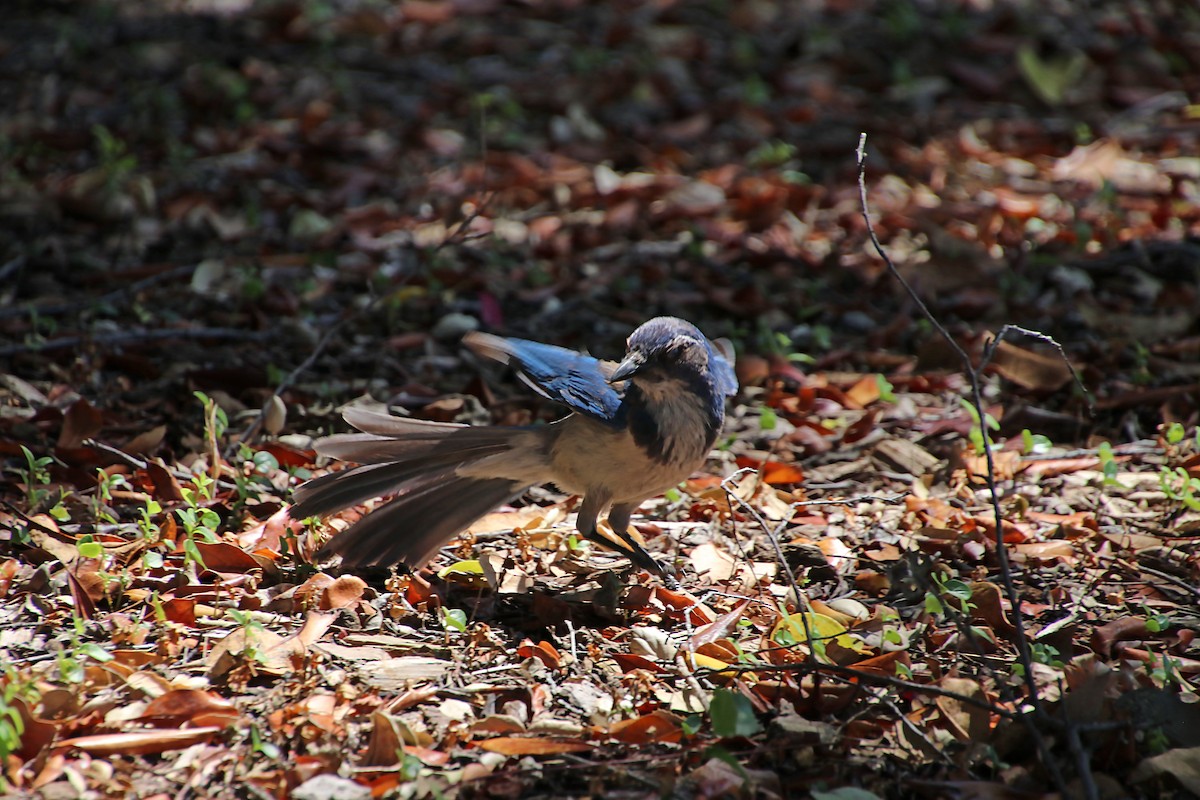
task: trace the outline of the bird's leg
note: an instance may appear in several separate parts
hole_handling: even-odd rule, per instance
[[[597,528],[597,521],[600,510],[610,499],[595,492],[586,495],[577,515],[577,529],[585,539],[622,554],[637,566],[661,575],[667,575],[665,569],[636,542],[629,535],[627,531],[629,521],[633,508],[629,506],[618,506],[610,512],[608,519],[620,541],[615,541],[600,534]]]
[[[637,565],[666,578],[671,577],[672,571],[652,557],[628,532],[632,514],[636,507],[634,504],[621,504],[613,507],[610,511],[607,518],[609,524],[613,531],[630,550],[630,559]]]

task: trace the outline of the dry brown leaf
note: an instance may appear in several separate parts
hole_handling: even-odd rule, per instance
[[[63,426],[56,444],[56,450],[70,450],[80,448],[85,440],[94,437],[99,434],[103,425],[103,412],[93,406],[82,398],[73,403],[64,413]]]
[[[254,558],[239,547],[225,542],[215,542],[209,543],[197,541],[196,546],[203,560],[205,567],[216,572],[229,573],[245,573],[260,570],[261,566]]]
[[[234,723],[241,717],[240,713],[231,702],[211,692],[191,689],[176,689],[153,699],[137,719],[160,728],[181,726],[187,724],[193,724],[198,727],[224,727]]]
[[[482,749],[508,756],[549,755],[586,752],[593,749],[593,745],[583,741],[567,739],[514,737],[501,737],[482,741],[478,746]]]
[[[148,755],[186,748],[193,745],[210,741],[224,729],[219,727],[204,727],[178,730],[148,729],[144,731],[110,734],[104,734],[76,737],[59,742],[55,747],[82,750],[94,756],[133,755]]]
[[[561,665],[562,657],[555,647],[547,641],[540,641],[536,645],[526,638],[517,649],[517,655],[524,659],[535,658],[542,662],[545,666],[556,669]]]
[[[655,743],[679,743],[683,737],[680,718],[666,711],[654,711],[647,715],[614,723],[607,732],[608,737],[627,744],[640,745]]]
[[[937,706],[942,712],[947,727],[955,737],[964,742],[987,742],[990,738],[990,714],[986,709],[945,696],[938,696],[935,701]],[[982,688],[976,681],[964,678],[944,677],[939,683],[940,687],[948,691],[986,703],[988,699]]]
[[[356,604],[362,600],[367,589],[367,583],[355,575],[342,575],[329,585],[321,595],[320,608],[326,610],[346,608]]]
[[[1063,388],[1072,378],[1069,367],[1063,359],[1055,355],[1047,355],[1013,345],[1006,341],[1001,341],[996,348],[991,364],[1005,378],[1026,389],[1043,392],[1052,392]]]

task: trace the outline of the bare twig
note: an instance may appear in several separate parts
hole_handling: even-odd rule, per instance
[[[1049,335],[1019,326],[1006,323],[997,334],[986,344],[979,365],[975,368],[981,371],[990,363],[999,345],[1009,333],[1014,333],[1038,340],[1055,348],[1058,354],[1067,367],[1075,383],[1083,393],[1088,410],[1088,415],[1093,416],[1095,411],[1092,396],[1059,342]]]
[[[909,496],[910,492],[902,492],[889,496],[869,495],[862,495],[839,499],[826,499],[798,501],[793,504],[799,507],[833,505],[850,505],[861,502],[882,502],[889,505],[895,505],[900,503]]]
[[[1029,701],[1036,717],[1042,722],[1049,719],[1041,700],[1034,673],[1032,653],[1020,607],[1020,596],[1014,581],[1006,545],[1003,539],[1003,518],[995,476],[995,457],[987,434],[986,417],[979,371],[961,346],[930,310],[919,295],[901,275],[879,240],[870,217],[865,178],[866,134],[862,132],[857,150],[858,178],[861,211],[871,243],[893,277],[903,288],[922,314],[957,355],[970,382],[972,405],[976,410],[983,433],[981,437],[987,469],[986,479],[995,523],[995,542],[1001,582],[1011,606],[1014,635]],[[1066,792],[1066,783],[1045,739],[1038,727],[1030,722],[1027,727],[1036,745],[1043,763],[1060,791]]]
[[[225,455],[226,460],[231,460],[240,444],[252,441],[258,434],[262,427],[265,414],[269,405],[295,383],[303,373],[308,370],[333,339],[334,335],[338,332],[351,320],[376,307],[378,300],[368,305],[366,309],[348,317],[343,318],[330,326],[303,362],[293,369],[275,388],[272,395],[264,405],[262,410],[252,421],[242,435],[228,444]]]
[[[84,345],[107,346],[135,344],[174,339],[197,339],[262,341],[268,337],[267,332],[248,331],[244,329],[198,327],[190,328],[143,330],[88,336],[69,336],[50,340],[0,347],[0,359],[25,354],[74,349]]]
[[[81,300],[37,305],[28,303],[0,309],[0,319],[33,315],[41,317],[59,315],[104,305],[113,305],[156,285],[187,276],[195,271],[197,265],[189,265],[168,270],[155,274],[121,287],[98,297],[91,297]],[[4,280],[3,268],[0,268],[0,280]],[[15,259],[10,265],[19,262]]]

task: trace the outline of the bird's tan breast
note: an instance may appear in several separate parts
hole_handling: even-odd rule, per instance
[[[616,430],[580,415],[574,415],[554,424],[564,426],[551,449],[550,458],[555,476],[554,482],[561,490],[577,494],[586,494],[598,491],[610,495],[614,503],[637,501],[659,494],[679,484],[702,464],[708,448],[701,431],[693,437],[694,441],[680,441],[677,452],[683,456],[666,463],[650,457],[627,430]]]

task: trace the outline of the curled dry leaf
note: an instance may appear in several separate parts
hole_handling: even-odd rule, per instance
[[[1094,630],[1091,636],[1091,644],[1093,649],[1103,657],[1110,657],[1115,643],[1122,641],[1147,639],[1151,635],[1147,627],[1146,619],[1138,617],[1123,617]]]
[[[627,653],[616,653],[611,656],[625,673],[640,669],[658,673],[664,673],[667,671],[661,666],[642,655]]]
[[[332,582],[321,595],[320,608],[326,610],[345,608],[355,605],[362,600],[367,589],[367,583],[355,575],[343,575]]]
[[[659,710],[636,718],[620,721],[612,725],[607,732],[608,737],[627,744],[640,745],[655,743],[679,743],[683,737],[681,719],[674,714]],[[596,733],[601,736],[606,735],[602,732]]]
[[[213,726],[178,730],[147,729],[143,731],[75,737],[58,743],[55,747],[82,750],[94,756],[131,755],[148,755],[186,748],[198,744],[211,741],[223,728]]]
[[[211,692],[192,689],[176,689],[153,699],[146,707],[138,719],[159,728],[174,727],[190,724],[200,727],[223,727],[234,723],[241,717],[240,713],[231,702]]]
[[[517,653],[522,659],[536,658],[546,666],[552,668],[557,668],[561,665],[562,657],[558,650],[550,643],[546,641],[540,641],[536,645],[526,638],[517,649]]]

